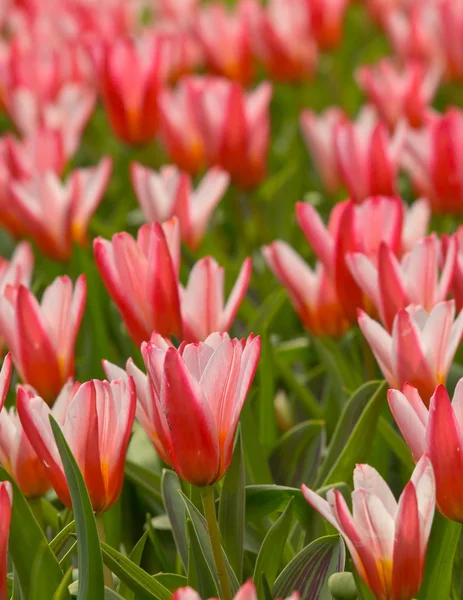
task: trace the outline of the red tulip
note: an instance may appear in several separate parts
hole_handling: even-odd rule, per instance
[[[343,28],[343,23],[346,10],[349,4],[349,0],[334,0],[327,2],[324,0],[306,0],[309,12],[310,27],[313,34],[320,49],[325,50],[331,50],[339,46],[342,38]]]
[[[457,247],[457,254],[454,275],[451,285],[451,291],[452,295],[455,300],[457,310],[460,311],[463,307],[463,226],[460,226],[450,239],[448,236],[443,236],[445,255],[452,252],[453,244],[452,239],[454,239]]]
[[[435,494],[436,484],[430,459],[425,454],[418,463],[398,502],[385,482],[375,469],[367,465],[357,465],[354,471],[354,491],[352,495],[353,516],[341,492],[335,489],[329,490],[326,501],[303,484],[302,491],[308,503],[339,531],[345,540],[358,573],[370,589],[377,600],[411,600],[418,592],[423,578],[426,550],[435,509]]]
[[[9,595],[7,589],[8,557],[8,541],[12,510],[13,492],[12,487],[10,482],[0,482],[0,600],[8,600]]]
[[[120,380],[112,382],[93,380],[81,385],[77,384],[59,399],[60,404],[55,406],[53,411],[74,456],[82,472],[94,511],[98,513],[105,512],[115,503],[121,492],[124,476],[125,457],[132,429],[135,414],[136,398],[135,387],[131,378],[126,382]],[[71,508],[70,494],[59,452],[53,436],[49,419],[50,409],[40,396],[31,396],[21,387],[18,392],[17,407],[22,426],[33,448],[42,462],[58,496],[65,506]]]
[[[461,41],[463,34],[463,7],[460,3],[453,0],[443,0],[439,3],[435,3],[439,16],[440,38],[442,45],[447,75],[451,80],[463,81],[463,51],[461,47]]]
[[[257,592],[254,583],[249,579],[245,584],[243,584],[234,596],[233,600],[258,600]],[[197,592],[190,587],[182,587],[184,588],[179,588],[171,595],[171,600],[201,600],[201,598]],[[285,600],[299,600],[299,596],[298,592],[294,592]]]

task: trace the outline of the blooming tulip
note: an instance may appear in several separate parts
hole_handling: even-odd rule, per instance
[[[105,512],[115,503],[121,492],[124,476],[125,457],[134,421],[136,404],[136,393],[133,381],[130,377],[127,382],[118,380],[112,382],[93,380],[81,385],[77,384],[60,398],[60,414],[56,415],[56,419],[82,472],[94,511],[98,513]],[[54,489],[64,505],[71,508],[70,494],[64,470],[56,443],[53,436],[49,419],[50,409],[40,396],[31,396],[24,390],[19,387],[17,402],[18,413],[24,430],[33,448],[44,465]]]
[[[97,167],[78,169],[70,174],[67,182],[63,185],[55,174],[48,171],[27,181],[12,183],[11,190],[13,198],[10,208],[13,217],[22,222],[23,227],[45,254],[56,260],[68,260],[72,253],[72,242],[75,241],[82,245],[86,243],[88,224],[101,200],[109,180],[112,162],[109,157],[102,159]]]
[[[12,372],[12,363],[11,354],[9,353],[5,356],[0,373],[0,412],[4,405],[8,392],[11,380]]]
[[[4,149],[4,159],[9,171],[11,178],[21,180],[30,178],[37,174],[43,173],[50,170],[60,175],[64,169],[67,157],[65,151],[64,139],[62,133],[54,129],[43,127],[37,127],[32,134],[21,139],[18,139],[10,134],[5,135],[3,139]]]
[[[191,250],[196,250],[204,235],[213,211],[223,196],[229,183],[229,177],[227,173],[218,168],[214,167],[207,172],[196,190],[192,190],[192,183],[189,175],[180,171],[175,165],[162,166],[158,173],[134,162],[131,169],[132,183],[145,218],[148,223],[167,220],[174,216],[178,217],[182,239]]]
[[[430,459],[425,454],[418,463],[409,481],[397,502],[387,484],[374,468],[364,464],[356,467],[354,471],[354,491],[352,495],[353,516],[341,492],[335,489],[329,491],[326,500],[302,484],[302,491],[308,503],[339,531],[345,540],[358,573],[370,589],[377,600],[411,600],[418,592],[423,578],[426,550],[435,509],[435,495],[436,483]]]
[[[422,307],[412,305],[399,311],[394,319],[391,335],[362,311],[359,311],[358,321],[361,330],[372,350],[385,377],[391,387],[399,389],[407,382],[416,387],[427,406],[436,385],[445,383],[454,356],[463,335],[463,310],[454,322],[455,306],[454,300],[437,303],[428,316]]]
[[[445,259],[442,263],[439,279],[440,253],[440,242],[435,233],[415,243],[411,251],[405,254],[399,262],[393,251],[384,243],[380,245],[377,262],[377,266],[363,254],[359,253],[348,254],[346,260],[355,281],[378,310],[381,319],[387,329],[391,331],[395,315],[410,304],[421,305],[427,313],[430,313],[436,304],[446,299],[455,274],[457,255],[457,242],[453,238],[449,243]]]
[[[335,337],[341,336],[348,329],[348,323],[338,299],[332,283],[326,273],[326,268],[318,262],[314,272],[295,251],[285,242],[277,240],[262,249],[265,260],[276,277],[287,290],[293,304],[304,326],[315,335]]]
[[[74,373],[74,348],[84,309],[86,296],[86,278],[82,274],[77,280],[74,288],[71,280],[66,276],[59,277],[45,289],[40,305],[31,291],[24,286],[8,286],[4,292],[5,298],[0,305],[0,327],[17,369],[23,382],[30,384],[46,401],[52,404],[64,384]]]
[[[231,463],[234,436],[241,410],[256,370],[260,352],[260,339],[252,335],[246,340],[231,339],[227,334],[214,333],[203,342],[195,344],[183,344],[178,350],[161,340],[142,344],[142,352],[151,386],[151,405],[148,412],[152,416],[151,427],[156,433],[170,463],[182,479],[199,486],[211,485],[222,478]]]
[[[202,49],[192,29],[180,29],[174,24],[167,22],[160,22],[155,29],[159,38],[162,39],[163,57],[163,68],[165,73],[165,77],[168,82],[175,83],[181,76],[195,72],[203,64],[204,60]]]
[[[258,600],[257,591],[254,584],[250,579],[244,584],[243,584],[234,596],[233,600]],[[197,592],[190,587],[184,587],[176,589],[171,598],[171,600],[201,600],[201,598]],[[285,600],[299,600],[299,596],[298,592],[294,592]]]
[[[404,122],[399,124],[393,136],[389,136],[386,126],[382,121],[377,121],[375,113],[371,107],[366,107],[361,112],[355,122],[339,122],[335,129],[335,151],[339,174],[352,199],[358,203],[373,195],[394,195],[397,190],[397,175],[400,157],[404,146],[406,129]]]
[[[5,481],[0,483],[0,600],[8,600],[9,595],[7,589],[8,557],[8,541],[12,510],[13,492],[11,482]]]
[[[334,0],[330,2],[323,0],[306,0],[309,11],[310,28],[316,40],[318,47],[323,50],[331,50],[335,48],[340,44],[342,35],[344,14],[349,4],[349,0]]]
[[[451,80],[456,80],[461,82],[463,79],[463,51],[461,47],[461,40],[463,33],[463,6],[459,3],[452,0],[443,0],[436,6],[439,16],[439,20],[440,38],[442,46],[447,75]]]
[[[340,186],[340,176],[336,159],[335,148],[335,132],[338,123],[344,122],[347,118],[343,111],[337,107],[330,107],[318,116],[311,110],[305,110],[300,113],[300,125],[305,142],[311,154],[316,167],[325,187],[329,193],[333,194],[337,192]]]
[[[409,61],[402,70],[393,60],[385,58],[376,65],[371,67],[363,66],[356,72],[357,80],[370,102],[374,105],[382,119],[393,129],[394,129],[403,118],[413,127],[420,127],[424,122],[426,117],[430,110],[429,106],[438,87],[441,73],[438,67],[427,67],[417,61]]]
[[[250,257],[245,260],[226,304],[224,302],[224,268],[219,266],[212,257],[205,257],[197,262],[192,269],[186,287],[180,287],[180,298],[183,323],[184,339],[188,342],[196,342],[205,340],[212,332],[225,332],[229,330],[232,324],[249,285],[252,268],[252,263]]]
[[[463,307],[463,226],[460,226],[452,237],[443,236],[444,247],[446,255],[450,252],[452,252],[452,247],[453,245],[452,238],[455,240],[457,248],[457,254],[454,275],[451,285],[451,291],[456,303],[456,307],[459,312]]]
[[[442,116],[431,118],[427,126],[420,130],[409,133],[402,161],[404,167],[409,174],[417,192],[429,200],[434,213],[463,213],[463,171],[460,167],[460,163],[463,157],[463,112],[455,108],[451,108]]]
[[[401,391],[390,389],[388,393],[389,405],[399,428],[407,443],[416,463],[425,452],[432,462],[435,474],[437,503],[439,509],[447,518],[463,523],[463,486],[462,482],[463,462],[461,455],[462,439],[462,418],[461,405],[463,398],[463,379],[460,379],[455,389],[452,403],[444,386],[438,385],[431,398],[428,411],[417,389],[407,382]]]
[[[162,226],[158,223],[142,226],[139,230],[136,240],[126,232],[116,233],[110,242],[101,238],[94,239],[94,252],[96,264],[105,285],[121,316],[134,343],[139,346],[142,341],[149,340],[151,333],[155,331],[167,337],[173,334],[182,339],[182,326],[178,285],[178,277],[180,257],[180,242],[178,221],[173,219]]]

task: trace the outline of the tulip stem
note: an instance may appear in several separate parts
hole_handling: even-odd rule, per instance
[[[104,523],[104,517],[103,513],[95,515],[96,519],[97,526],[99,538],[102,543],[106,542],[106,539]],[[105,586],[110,589],[115,591],[115,587],[113,579],[111,570],[104,564],[104,580]]]
[[[201,487],[201,495],[210,539],[219,580],[222,594],[221,595],[222,600],[232,600],[232,594],[228,575],[223,554],[219,529],[216,514],[214,496],[214,490],[213,486]]]

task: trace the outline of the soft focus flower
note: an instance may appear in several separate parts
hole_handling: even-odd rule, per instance
[[[345,12],[349,4],[349,0],[332,0],[328,2],[325,0],[306,0],[309,13],[310,28],[320,49],[325,50],[331,50],[337,47],[341,42]]]
[[[0,600],[8,600],[7,582],[8,564],[8,541],[12,510],[13,492],[11,482],[5,481],[0,483]]]
[[[178,26],[184,26],[192,23],[197,12],[198,8],[198,0],[156,0],[156,8],[157,12],[161,18],[170,21]]]
[[[67,183],[63,184],[53,172],[48,171],[29,180],[14,182],[11,187],[12,199],[9,206],[10,212],[15,219],[21,222],[25,232],[35,241],[40,250],[55,260],[67,260],[71,257],[73,241],[85,246],[89,221],[101,201],[110,177],[112,162],[107,156],[95,167],[78,169],[70,173]]]
[[[314,271],[307,265],[300,255],[295,252],[290,245],[278,239],[262,249],[265,260],[274,274],[287,291],[299,317],[306,328],[315,335],[321,336],[340,337],[347,329],[349,324],[337,297],[333,284],[327,274],[326,269],[319,261]]]
[[[152,140],[158,131],[158,97],[163,81],[163,46],[162,39],[155,35],[147,35],[135,41],[121,38],[109,41],[101,46],[95,53],[96,68],[100,90],[109,120],[114,131],[119,138],[129,144],[143,144]]]
[[[203,342],[195,344],[182,344],[178,350],[169,346],[158,336],[151,342],[142,344],[142,352],[151,386],[150,405],[144,410],[152,417],[151,424],[169,462],[181,478],[195,485],[201,486],[210,485],[221,479],[227,470],[231,461],[235,432],[241,411],[256,370],[260,352],[260,339],[252,335],[246,340],[232,339],[226,334],[214,333]]]
[[[40,305],[31,291],[21,284],[17,287],[7,286],[0,307],[0,327],[22,381],[29,384],[48,402],[52,404],[64,384],[74,373],[74,348],[84,310],[86,295],[86,278],[82,274],[77,280],[74,287],[69,277],[65,276],[59,277],[45,289]]]
[[[204,59],[203,52],[198,40],[192,29],[178,29],[176,25],[168,22],[162,22],[155,25],[155,29],[158,35],[162,40],[162,50],[164,76],[167,82],[175,83],[181,76],[195,72],[197,68],[203,65]]]
[[[408,383],[404,385],[402,392],[391,388],[388,393],[389,406],[399,428],[409,447],[416,462],[426,453],[431,460],[435,472],[437,503],[439,509],[447,518],[463,523],[463,460],[461,454],[463,425],[461,408],[463,399],[463,379],[460,379],[455,389],[452,403],[444,386],[439,384],[432,395],[428,411],[417,389]]]
[[[420,127],[425,122],[425,118],[429,112],[431,103],[440,81],[441,70],[437,66],[428,67],[417,61],[410,61],[401,69],[394,60],[386,58],[373,66],[363,66],[357,71],[356,76],[358,82],[371,103],[375,106],[380,116],[388,125],[393,130],[402,119],[406,119],[411,127]]]
[[[4,405],[8,392],[11,380],[12,372],[12,362],[11,355],[9,352],[5,357],[3,361],[2,367],[0,371],[0,412]]]
[[[148,341],[153,330],[166,337],[174,335],[182,339],[182,326],[178,285],[178,276],[180,260],[180,241],[179,224],[175,218],[161,225],[157,223],[140,227],[136,240],[126,232],[116,233],[110,241],[99,238],[94,239],[94,254],[96,264],[107,290],[118,309],[134,343],[139,346],[141,342]]]
[[[417,388],[427,406],[437,384],[445,384],[455,354],[463,335],[463,311],[461,311],[455,321],[455,304],[453,300],[437,303],[429,314],[420,306],[413,305],[399,311],[394,320],[390,335],[380,324],[366,315],[363,311],[359,311],[358,322],[361,330],[371,348],[386,379],[391,387],[401,389],[406,382]]]
[[[416,202],[405,215],[404,204],[400,198],[376,196],[367,199],[358,206],[352,201],[347,201],[336,204],[331,213],[327,228],[316,211],[310,204],[299,202],[296,206],[296,213],[298,222],[314,252],[325,268],[328,276],[333,283],[338,298],[348,319],[355,323],[358,307],[368,308],[363,293],[354,280],[346,262],[346,254],[353,252],[360,252],[376,263],[381,242],[385,242],[398,257],[413,245],[416,240],[424,236],[428,225],[429,211],[425,202]]]
[[[335,148],[335,132],[338,123],[348,120],[345,114],[339,107],[330,107],[319,115],[308,109],[301,112],[300,117],[300,125],[305,142],[311,154],[313,161],[327,191],[332,194],[336,193],[340,186],[340,176],[336,159]]]
[[[394,195],[397,190],[397,180],[400,157],[405,143],[406,131],[405,123],[400,123],[393,136],[389,135],[386,125],[382,121],[378,121],[375,112],[371,107],[367,106],[360,113],[356,121],[352,122],[344,121],[338,123],[335,129],[335,151],[339,174],[352,199],[358,203],[364,201],[367,197],[377,195]]]
[[[205,340],[212,332],[226,332],[230,329],[240,305],[247,291],[251,277],[252,265],[251,259],[247,258],[243,264],[226,303],[224,299],[224,280],[225,270],[211,257],[206,257],[201,259],[193,266],[186,287],[180,286],[180,296],[183,325],[184,339],[188,342],[197,342]]]
[[[450,252],[451,254],[453,245],[452,239],[456,240],[457,254],[454,275],[451,285],[451,292],[456,304],[456,308],[459,312],[463,307],[463,226],[460,226],[450,239],[448,236],[443,236],[443,240],[445,255]]]
[[[461,40],[463,35],[463,5],[453,0],[442,0],[436,3],[439,16],[440,39],[442,44],[446,73],[449,79],[459,81],[463,81],[463,49],[461,44]]]
[[[410,304],[416,304],[422,306],[426,312],[430,313],[436,304],[446,299],[455,273],[457,257],[457,242],[453,238],[448,245],[445,260],[441,257],[441,244],[436,234],[435,233],[415,243],[412,249],[403,256],[400,262],[394,253],[385,243],[381,243],[376,264],[361,253],[347,254],[347,263],[356,282],[365,294],[378,310],[381,319],[386,328],[391,331],[395,315]]]
[[[258,600],[257,591],[254,584],[250,579],[244,584],[242,585],[235,595],[233,600]],[[184,588],[179,588],[171,595],[171,600],[201,600],[201,598],[197,592],[190,587],[182,587]],[[299,595],[297,592],[293,592],[286,600],[299,600]]]
[[[119,497],[124,479],[124,469],[125,457],[134,421],[136,404],[136,393],[133,381],[130,377],[127,382],[119,380],[110,382],[94,380],[75,386],[60,396],[59,403],[54,408],[52,413],[59,424],[83,475],[94,511],[100,513],[109,509]],[[31,396],[23,389],[19,387],[17,402],[18,413],[24,430],[33,448],[44,465],[56,493],[65,506],[71,509],[71,501],[67,482],[58,449],[53,436],[49,419],[50,409],[40,396]]]
[[[150,223],[157,221],[162,222],[176,216],[179,221],[182,239],[189,248],[196,250],[200,244],[204,235],[213,211],[224,195],[229,183],[229,175],[224,171],[216,167],[211,168],[202,179],[196,190],[193,190],[191,178],[187,173],[182,172],[174,165],[167,165],[160,168],[159,173],[137,163],[132,163],[131,168],[132,184],[146,221]]]
[[[66,164],[67,158],[63,136],[60,131],[44,127],[37,127],[29,136],[19,139],[8,133],[2,138],[4,155],[4,160],[12,179],[27,179],[44,172],[50,170],[58,174],[62,173]]]
[[[249,84],[253,77],[253,56],[251,44],[251,33],[250,26],[245,12],[241,10],[239,3],[233,7],[233,12],[229,11],[225,5],[220,3],[209,3],[200,8],[196,21],[196,31],[204,53],[207,65],[213,74],[226,77],[243,85]]]
[[[340,490],[329,490],[326,501],[303,484],[302,491],[308,503],[339,531],[345,540],[358,573],[371,590],[377,600],[410,600],[418,593],[423,577],[426,551],[435,509],[435,494],[436,484],[431,461],[427,456],[422,456],[397,503],[387,484],[374,468],[364,464],[357,466],[354,471],[354,491],[352,495],[353,514],[352,515]]]
[[[408,173],[418,194],[422,195],[428,199],[434,213],[463,213],[463,170],[460,165],[463,158],[463,112],[456,108],[449,108],[444,115],[431,118],[425,127],[417,131],[410,131],[407,136],[406,146],[402,158],[402,165]]]

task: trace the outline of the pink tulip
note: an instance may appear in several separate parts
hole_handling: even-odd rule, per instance
[[[363,311],[359,311],[358,323],[363,334],[370,346],[386,379],[391,387],[401,389],[406,382],[416,387],[427,406],[437,384],[445,384],[456,351],[463,335],[463,310],[454,322],[455,306],[454,300],[437,303],[428,316],[422,307],[413,305],[399,311],[394,319],[391,335],[382,326],[366,315]]]
[[[148,341],[153,330],[166,337],[174,335],[182,339],[182,326],[178,285],[178,278],[180,259],[180,241],[179,224],[175,218],[163,225],[156,223],[150,226],[146,224],[140,228],[136,240],[126,232],[116,233],[110,242],[99,237],[94,240],[94,252],[96,264],[105,285],[121,316],[134,343],[139,346],[142,341]]]
[[[178,26],[187,26],[192,23],[198,10],[198,0],[157,0],[156,4],[156,8],[160,18],[164,19]]]
[[[331,194],[336,193],[340,186],[340,176],[336,159],[335,148],[335,132],[338,124],[348,120],[345,114],[339,107],[330,107],[318,116],[312,110],[305,110],[300,113],[300,125],[305,142],[311,154],[317,170],[327,191]]]
[[[405,149],[402,159],[402,163],[412,180],[416,192],[429,200],[434,213],[463,213],[463,170],[459,167],[463,157],[463,112],[456,108],[449,108],[444,115],[429,119],[427,126],[416,132],[409,132]]]
[[[13,179],[27,179],[50,170],[58,174],[62,173],[65,167],[67,159],[64,141],[62,133],[54,129],[50,129],[45,127],[40,127],[34,130],[32,134],[21,139],[16,138],[10,134],[5,135],[3,139],[4,149],[4,159],[10,174]]]
[[[393,60],[386,58],[371,67],[363,66],[358,70],[356,75],[358,83],[377,110],[381,118],[393,129],[404,119],[408,122],[411,127],[421,127],[430,111],[430,105],[440,82],[441,70],[437,67],[427,67],[416,61],[409,61],[402,69]]]
[[[440,38],[442,45],[447,76],[450,80],[463,81],[463,50],[461,46],[461,41],[463,33],[463,6],[459,3],[452,0],[443,0],[436,5],[439,15]]]
[[[0,327],[17,369],[23,382],[30,384],[46,401],[52,404],[64,384],[74,373],[74,347],[84,310],[86,295],[86,277],[82,274],[77,280],[74,288],[71,280],[66,276],[59,277],[45,289],[40,305],[31,291],[22,285],[17,287],[7,286],[4,295],[5,299],[0,303]]]
[[[364,464],[356,467],[354,471],[354,491],[352,495],[353,516],[340,490],[329,490],[326,501],[303,484],[302,491],[307,502],[344,536],[356,569],[377,600],[410,600],[418,593],[423,577],[426,551],[435,509],[435,494],[436,484],[431,460],[425,454],[418,463],[409,481],[397,502],[387,484],[374,468]]]
[[[335,129],[335,151],[339,174],[352,199],[358,203],[363,202],[367,197],[377,195],[395,195],[397,191],[397,181],[399,161],[405,142],[406,127],[404,123],[399,124],[394,135],[389,136],[386,126],[383,122],[377,120],[374,110],[370,107],[365,107],[360,113],[355,122],[344,122],[338,123]]]
[[[7,589],[8,559],[8,541],[12,510],[13,492],[12,487],[10,482],[6,481],[4,482],[0,482],[0,600],[8,600],[9,595]]]
[[[435,305],[447,298],[455,273],[457,258],[457,244],[455,239],[449,242],[445,260],[441,260],[441,244],[435,233],[415,243],[411,251],[405,254],[400,262],[392,250],[384,242],[380,246],[376,265],[363,254],[359,253],[348,254],[346,260],[355,281],[379,312],[380,317],[387,330],[391,331],[396,314],[411,304],[421,305],[427,313],[431,312]]]
[[[55,260],[67,261],[71,256],[73,240],[85,246],[89,221],[101,201],[109,181],[112,165],[111,159],[107,157],[102,159],[97,167],[77,169],[70,174],[67,182],[63,185],[53,172],[48,171],[27,181],[12,183],[11,190],[13,199],[10,209],[14,218],[21,222],[25,231],[36,243],[40,250]]]
[[[327,275],[325,268],[319,261],[314,272],[297,253],[285,242],[277,240],[262,249],[265,260],[275,276],[286,289],[299,317],[306,328],[315,335],[320,336],[338,337],[344,334],[348,327],[348,323],[338,299],[332,282]]]
[[[125,457],[135,417],[136,397],[134,382],[129,378],[127,383],[120,380],[112,382],[93,380],[81,385],[77,384],[59,398],[60,404],[55,406],[52,413],[58,422],[83,475],[94,511],[98,513],[105,512],[115,503],[120,494],[124,478],[124,469]],[[41,397],[30,395],[20,387],[18,392],[17,407],[22,426],[33,448],[42,462],[58,496],[65,506],[71,509],[71,501],[67,482],[58,449],[53,436],[49,419],[50,409]]]
[[[173,347],[167,347],[164,341],[144,343],[141,348],[151,386],[151,405],[148,412],[153,418],[150,425],[155,431],[170,463],[182,479],[199,486],[211,485],[222,478],[229,466],[231,460],[235,433],[241,411],[256,370],[260,352],[260,339],[252,335],[246,340],[231,339],[227,334],[214,333],[203,342],[195,344],[182,344],[178,350]]]
[[[218,265],[212,257],[205,257],[197,262],[192,268],[186,288],[180,287],[180,298],[183,323],[184,339],[188,342],[197,342],[205,340],[209,335],[215,332],[227,332],[230,328],[248,288],[251,276],[252,264],[250,257],[246,259],[241,268],[234,286],[230,293],[228,300],[225,305],[224,298],[224,268]]]
[[[163,57],[163,66],[165,78],[168,82],[175,83],[181,76],[195,72],[198,68],[202,66],[204,61],[203,51],[192,29],[180,29],[175,25],[169,22],[162,22],[156,25],[156,31],[159,38],[162,39]]]
[[[174,216],[178,217],[182,239],[186,245],[194,251],[200,245],[213,211],[224,195],[229,183],[229,177],[227,173],[216,167],[211,168],[206,174],[195,191],[193,191],[191,177],[186,173],[182,172],[174,165],[162,166],[158,173],[137,163],[132,163],[131,171],[133,187],[145,218],[148,223],[167,220]]]
[[[257,591],[254,584],[250,579],[244,584],[243,584],[235,595],[233,600],[258,600]],[[171,600],[201,600],[201,598],[197,592],[190,587],[182,587],[184,588],[179,588],[171,595]],[[293,592],[286,600],[299,600],[299,595],[297,592]]]
[[[4,405],[8,392],[11,380],[12,372],[12,363],[11,354],[9,353],[5,356],[0,373],[0,412]]]
[[[306,0],[309,11],[310,28],[320,49],[325,50],[332,50],[340,45],[343,31],[343,23],[346,10],[349,4],[349,0],[334,0],[330,2],[323,0]]]
[[[454,275],[451,285],[451,291],[456,303],[457,310],[460,311],[463,307],[463,226],[460,226],[450,239],[448,236],[443,236],[444,247],[446,257],[449,252],[451,253],[453,245],[452,239],[455,240],[457,248],[457,254]]]
[[[437,505],[443,515],[452,520],[463,522],[463,486],[462,482],[463,462],[461,455],[462,439],[462,417],[461,406],[463,398],[463,381],[461,378],[455,389],[452,403],[444,386],[438,385],[431,398],[428,410],[417,389],[408,383],[403,386],[402,392],[391,388],[388,393],[389,405],[399,428],[409,447],[416,463],[425,452],[432,462],[436,479]]]

